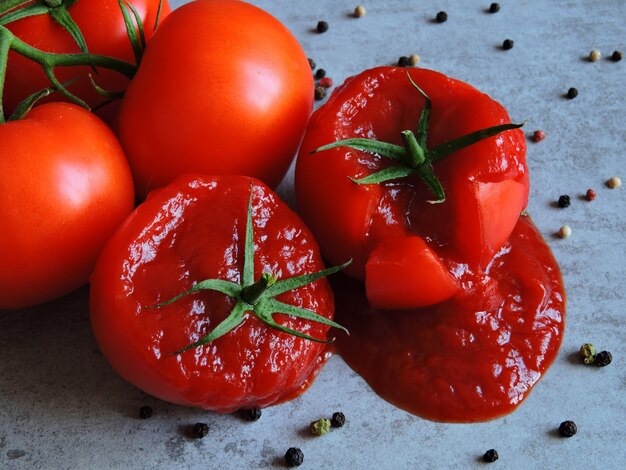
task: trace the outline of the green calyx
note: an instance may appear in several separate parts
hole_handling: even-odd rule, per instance
[[[248,205],[244,247],[244,260],[241,284],[219,279],[210,279],[201,281],[188,290],[162,303],[145,308],[159,308],[170,304],[190,294],[204,290],[211,290],[219,292],[235,300],[235,304],[229,315],[208,334],[199,340],[172,353],[172,356],[211,342],[224,335],[235,328],[246,319],[248,311],[255,315],[267,325],[277,330],[305,339],[322,343],[328,343],[334,341],[316,338],[296,330],[288,328],[276,322],[273,318],[274,314],[279,313],[320,323],[343,330],[349,334],[346,328],[310,310],[278,301],[275,297],[281,294],[307,285],[317,280],[340,271],[350,264],[351,260],[343,264],[316,272],[285,279],[280,279],[276,276],[269,273],[263,273],[257,281],[254,280],[254,239],[252,219],[252,187]]]
[[[342,140],[317,148],[313,153],[319,152],[339,147],[345,147],[370,153],[393,160],[395,164],[360,179],[349,178],[356,184],[379,184],[384,182],[414,175],[419,177],[437,198],[428,203],[445,203],[445,192],[433,169],[432,164],[451,154],[480,141],[505,131],[522,127],[525,124],[507,124],[495,126],[476,131],[430,149],[427,146],[427,141],[432,105],[428,96],[413,80],[407,72],[408,78],[411,84],[426,100],[418,121],[416,132],[409,130],[403,130],[401,134],[404,146],[397,145],[364,138],[354,138]]]

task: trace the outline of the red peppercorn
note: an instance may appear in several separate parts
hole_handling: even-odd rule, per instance
[[[596,192],[592,189],[588,189],[585,196],[588,201],[592,201],[595,200],[596,196]]]
[[[329,88],[332,87],[333,83],[333,82],[332,78],[328,77],[324,77],[320,79],[319,84],[321,86],[325,88]]]
[[[544,131],[540,130],[536,130],[533,134],[532,139],[534,142],[539,142],[545,139],[546,135]]]

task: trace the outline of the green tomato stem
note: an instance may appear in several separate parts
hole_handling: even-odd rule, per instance
[[[252,306],[258,303],[258,302],[268,289],[277,282],[277,277],[267,273],[263,273],[259,280],[253,284],[243,288],[240,295],[241,300]]]
[[[0,29],[0,98],[1,98],[3,94],[6,75],[6,70],[8,58],[8,54],[11,48],[12,42],[14,37],[11,33],[7,34],[6,30]],[[0,99],[0,123],[5,123],[5,118],[2,100]]]
[[[24,4],[30,3],[31,0],[4,0],[0,5],[0,15],[1,15],[21,5],[26,5]]]

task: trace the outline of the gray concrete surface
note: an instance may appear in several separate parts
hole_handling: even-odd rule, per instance
[[[266,410],[260,421],[252,423],[165,403],[147,396],[117,376],[102,357],[90,332],[86,289],[41,307],[16,312],[0,311],[0,469],[82,469],[281,468],[286,448],[296,445],[306,453],[303,468],[382,468],[397,469],[482,468],[482,452],[495,447],[501,456],[494,468],[521,469],[547,468],[614,469],[626,467],[626,356],[624,299],[626,267],[626,187],[611,191],[604,182],[614,174],[626,179],[626,59],[616,64],[605,58],[616,49],[626,50],[626,1],[591,2],[584,0],[502,0],[499,14],[485,13],[490,1],[432,0],[367,1],[368,16],[358,19],[351,16],[356,0],[286,1],[257,0],[253,2],[281,19],[300,40],[305,50],[338,83],[370,66],[395,63],[400,55],[420,54],[423,67],[435,69],[473,84],[507,106],[514,121],[527,120],[526,132],[542,128],[548,136],[542,143],[528,143],[528,160],[531,171],[530,212],[561,264],[569,299],[566,332],[561,351],[549,372],[518,410],[506,417],[482,424],[446,424],[430,422],[403,412],[380,399],[339,357],[332,358],[310,390],[297,400]],[[590,341],[613,353],[614,363],[603,369],[580,366],[575,354],[581,343]],[[321,438],[311,438],[305,433],[308,422],[341,409],[347,415],[348,425]],[[185,428],[199,420],[209,423],[210,433],[203,441],[185,438]],[[559,438],[555,430],[565,418],[578,423],[578,434],[570,439]],[[155,415],[150,420],[138,420],[137,413],[143,403],[154,407]],[[563,210],[553,206],[560,193],[572,195],[572,206]],[[571,225],[573,236],[563,241],[554,235],[563,224]],[[291,173],[279,190],[283,196],[292,201]],[[312,31],[319,19],[328,20],[330,31],[321,35]],[[450,19],[442,25],[431,22],[438,10],[447,10]],[[594,47],[606,57],[594,64],[585,59]],[[598,192],[594,203],[580,199],[590,186]],[[515,48],[505,52],[499,47],[506,37],[515,40]],[[581,92],[573,101],[562,97],[570,86]]]

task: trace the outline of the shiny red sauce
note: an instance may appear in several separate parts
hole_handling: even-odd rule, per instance
[[[350,336],[340,335],[335,345],[336,351],[384,399],[405,410],[431,420],[450,422],[475,422],[489,420],[509,413],[519,406],[555,359],[563,335],[566,299],[560,270],[550,250],[529,217],[521,217],[509,239],[483,273],[460,264],[455,272],[463,288],[463,293],[441,304],[410,311],[375,311],[368,306],[362,283],[340,276],[334,279],[336,310],[335,320],[349,329]]]

